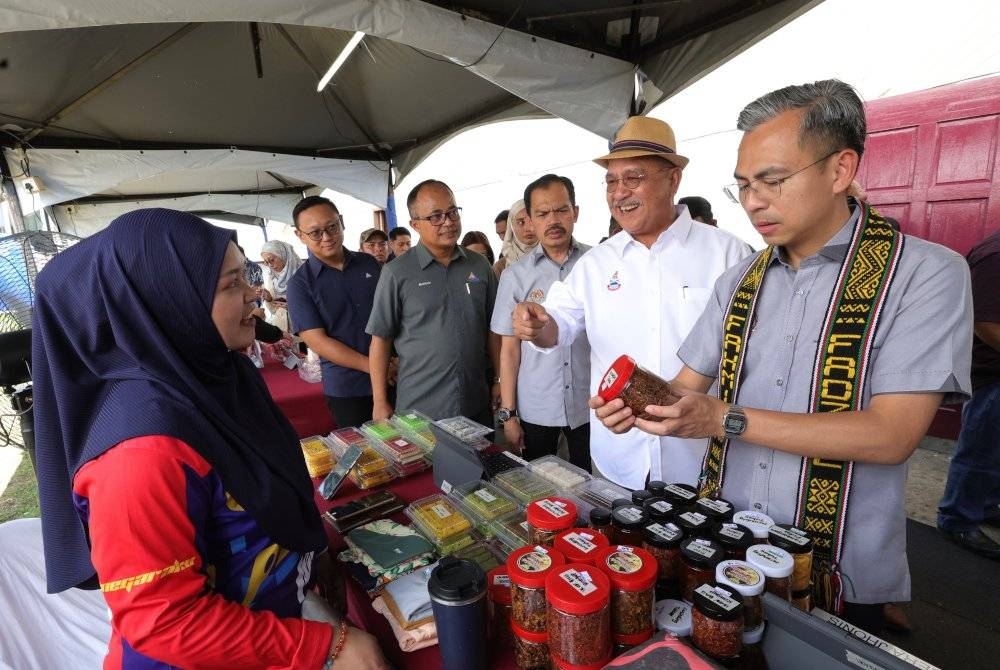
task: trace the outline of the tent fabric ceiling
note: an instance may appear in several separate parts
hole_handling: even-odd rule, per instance
[[[32,147],[116,150],[240,148],[281,154],[391,163],[399,180],[451,136],[476,125],[508,119],[558,116],[604,137],[611,137],[630,112],[639,72],[647,110],[821,0],[711,0],[637,1],[610,8],[605,0],[464,0],[460,3],[411,0],[212,0],[78,0],[40,5],[32,0],[8,0],[0,10],[0,56],[8,65],[0,71],[0,143],[11,147],[25,141]],[[368,36],[321,95],[315,83],[357,29]],[[633,15],[641,37],[630,41]]]

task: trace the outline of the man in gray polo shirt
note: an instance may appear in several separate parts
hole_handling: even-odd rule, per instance
[[[497,280],[485,256],[463,250],[457,243],[461,233],[461,214],[450,188],[441,181],[429,180],[416,185],[407,198],[411,224],[421,238],[411,251],[384,266],[376,290],[373,309],[366,330],[373,337],[369,353],[375,419],[386,418],[395,410],[388,399],[387,370],[393,345],[399,357],[396,406],[403,410],[416,409],[436,419],[462,415],[492,426],[491,390],[486,381],[487,354],[497,369],[499,362],[499,337],[489,332],[489,322],[496,298]],[[499,386],[494,382],[492,396],[499,396]]]
[[[817,586],[829,585],[835,610],[843,599],[842,617],[873,633],[883,628],[883,603],[910,600],[910,581],[906,557],[904,492],[907,460],[925,433],[942,399],[959,400],[969,395],[972,320],[969,272],[961,256],[943,247],[909,236],[895,237],[884,220],[846,196],[863,152],[866,130],[863,104],[851,87],[835,79],[776,90],[745,107],[737,124],[743,132],[730,196],[739,201],[769,248],[722,274],[708,305],[677,354],[686,363],[674,381],[676,403],[647,409],[658,421],[635,420],[618,399],[596,409],[611,430],[639,429],[664,436],[712,437],[703,472],[704,493],[719,493],[738,508],[763,511],[780,523],[800,523],[813,538],[814,548],[833,547],[834,563]],[[722,386],[738,389],[729,401],[705,394],[718,377]],[[871,324],[862,336],[849,332],[858,322]],[[830,522],[818,523],[821,512]]]
[[[502,425],[509,445],[522,448],[525,458],[530,460],[556,452],[560,433],[566,436],[571,463],[591,471],[589,412],[587,400],[589,394],[590,348],[585,333],[576,339],[571,346],[559,348],[547,356],[515,337],[511,315],[517,304],[526,301],[542,303],[552,283],[566,278],[576,261],[591,248],[578,242],[572,237],[579,210],[575,203],[575,189],[569,178],[548,174],[526,186],[524,200],[530,222],[540,242],[519,262],[510,266],[500,278],[498,294],[491,322],[491,330],[502,337],[500,360],[501,407],[497,410],[497,419]]]

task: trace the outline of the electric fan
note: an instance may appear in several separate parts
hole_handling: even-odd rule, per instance
[[[56,232],[38,231],[14,234],[0,239],[0,391],[9,396],[14,415],[19,418],[20,442],[15,435],[15,426],[0,425],[0,444],[7,443],[25,447],[34,464],[34,450],[31,375],[31,329],[35,284],[38,273],[53,256],[79,241],[77,237]]]

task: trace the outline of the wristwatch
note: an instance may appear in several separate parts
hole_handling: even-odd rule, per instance
[[[741,436],[746,430],[748,423],[747,417],[743,408],[735,404],[731,404],[723,417],[723,427],[727,438],[735,438]]]
[[[517,417],[517,413],[516,409],[512,409],[501,407],[496,411],[496,421],[501,425],[511,418]]]

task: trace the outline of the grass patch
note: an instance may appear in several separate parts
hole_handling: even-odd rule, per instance
[[[30,460],[26,453],[17,470],[11,479],[5,491],[0,494],[0,523],[15,519],[40,516],[36,480]]]

